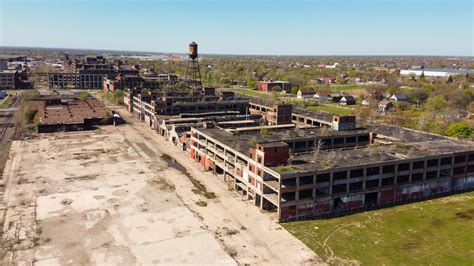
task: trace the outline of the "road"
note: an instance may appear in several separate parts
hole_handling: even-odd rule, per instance
[[[198,216],[205,225],[223,245],[225,249],[239,264],[292,265],[307,265],[324,264],[322,259],[278,224],[275,215],[270,213],[263,213],[251,203],[242,199],[234,190],[230,190],[225,183],[209,172],[204,172],[183,152],[152,130],[144,123],[131,116],[123,107],[113,107],[129,124],[119,126],[118,129],[129,142],[143,142],[143,145],[138,145],[139,152],[145,156],[162,160],[171,156],[174,164],[182,173],[174,176],[168,180],[176,187],[176,193],[193,213]],[[201,193],[195,193],[196,188],[191,179],[197,180],[206,186],[207,191],[215,193],[217,197],[213,199],[208,199]],[[195,204],[198,202],[206,202],[205,206]]]

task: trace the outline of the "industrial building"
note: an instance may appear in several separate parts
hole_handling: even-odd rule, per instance
[[[474,74],[474,70],[464,69],[448,69],[444,68],[442,69],[426,68],[423,66],[412,66],[412,68],[408,69],[404,69],[400,70],[400,75],[403,76],[419,76],[423,75],[426,77],[443,77],[448,78],[449,76],[460,75]]]
[[[112,124],[113,122],[112,113],[106,108],[102,102],[94,98],[90,97],[84,100],[80,100],[79,95],[73,93],[69,95],[49,95],[39,96],[37,99],[27,102],[28,106],[37,112],[38,120],[37,129],[38,133],[45,133],[63,131],[77,131],[93,129],[94,125]]]
[[[49,88],[68,88],[91,89],[103,88],[103,79],[108,77],[113,78],[120,74],[125,75],[138,75],[138,70],[132,67],[124,66],[120,61],[115,64],[109,62],[102,56],[88,56],[82,59],[76,58],[72,59],[66,54],[63,71],[54,73],[48,73]]]
[[[260,98],[239,99],[230,92],[216,92],[193,81],[187,85],[195,87],[186,92],[169,92],[159,91],[140,93],[130,90],[125,94],[124,100],[128,110],[142,120],[147,121],[154,130],[188,154],[190,158],[207,171],[211,171],[235,190],[262,210],[276,211],[281,222],[307,218],[341,214],[425,199],[431,197],[474,189],[474,145],[438,135],[383,124],[362,128],[358,127],[355,116],[342,116],[296,108],[289,104],[268,102]]]
[[[0,89],[4,90],[11,89],[28,89],[32,87],[32,83],[29,74],[29,70],[26,63],[26,57],[24,64],[12,64],[10,65],[8,60],[0,60]]]
[[[203,169],[212,171],[230,184],[246,198],[252,201],[263,210],[274,210],[278,212],[279,220],[284,221],[350,212],[426,198],[435,195],[467,190],[474,188],[474,146],[441,137],[423,136],[425,141],[420,142],[420,135],[411,134],[407,130],[386,126],[368,130],[336,131],[327,131],[322,128],[277,130],[264,137],[259,134],[250,134],[234,135],[219,129],[192,128],[191,133],[191,146],[190,157],[201,164]],[[397,132],[409,136],[402,139],[395,137]]]
[[[261,81],[257,83],[257,90],[264,92],[274,92],[272,91],[290,93],[291,91],[292,86],[290,82],[284,81]]]

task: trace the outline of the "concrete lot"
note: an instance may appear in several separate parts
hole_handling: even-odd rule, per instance
[[[33,261],[37,264],[77,263],[92,264],[144,264],[163,263],[224,264],[311,265],[323,263],[317,255],[279,225],[273,213],[262,213],[249,202],[243,200],[223,182],[209,173],[203,172],[182,152],[154,132],[145,124],[133,118],[122,109],[117,109],[130,124],[117,127],[104,127],[92,132],[44,134],[37,139],[14,142],[5,172],[8,183],[4,199],[6,206],[5,234],[3,239],[6,244],[4,262],[18,261],[26,262]],[[200,182],[203,186],[195,186]]]
[[[155,264],[159,263],[236,264],[202,223],[198,217],[189,210],[177,196],[172,185],[166,182],[165,162],[144,160],[114,127],[104,127],[94,132],[62,133],[41,136],[37,139],[14,142],[5,172],[8,183],[5,193],[6,210],[3,239],[4,263],[34,263],[39,265],[62,264]]]

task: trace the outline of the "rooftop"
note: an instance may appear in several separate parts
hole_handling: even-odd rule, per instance
[[[311,171],[342,167],[346,167],[358,165],[366,165],[374,163],[394,161],[429,156],[437,156],[443,154],[451,154],[455,152],[474,151],[474,145],[470,143],[460,142],[449,139],[428,141],[418,143],[406,144],[382,145],[373,145],[363,148],[355,149],[322,151],[299,154],[296,153],[291,165],[291,172],[298,171]],[[278,171],[278,167],[274,167],[274,170]]]

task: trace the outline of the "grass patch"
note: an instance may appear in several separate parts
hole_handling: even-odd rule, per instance
[[[353,115],[353,114],[352,110],[344,109],[335,107],[325,106],[320,105],[316,106],[312,105],[314,106],[307,106],[306,108],[307,110],[316,111],[322,111],[335,114],[342,115]]]
[[[231,90],[237,93],[243,94],[249,96],[264,98],[269,99],[273,97],[272,94],[261,92],[250,89],[245,89],[232,88],[228,89]]]
[[[290,165],[281,165],[283,166],[279,166],[275,167],[275,171],[279,172],[277,173],[282,173],[289,172],[295,170],[296,170],[296,168]]]
[[[15,96],[8,95],[7,97],[3,99],[0,103],[0,108],[6,108],[12,105],[16,98]]]
[[[201,207],[205,207],[209,204],[206,203],[208,202],[202,201],[201,200],[194,203],[197,203],[195,204]]]
[[[1,147],[0,158],[0,177],[2,177],[3,176],[4,168],[8,159],[9,155],[9,152],[11,147],[12,141],[9,141],[2,146],[4,147]]]
[[[348,264],[357,261],[367,265],[471,265],[474,260],[474,233],[474,224],[473,220],[474,208],[474,191],[448,197],[352,215],[337,218],[287,223],[283,225],[287,230],[301,240],[310,248],[325,259],[331,264]]]

